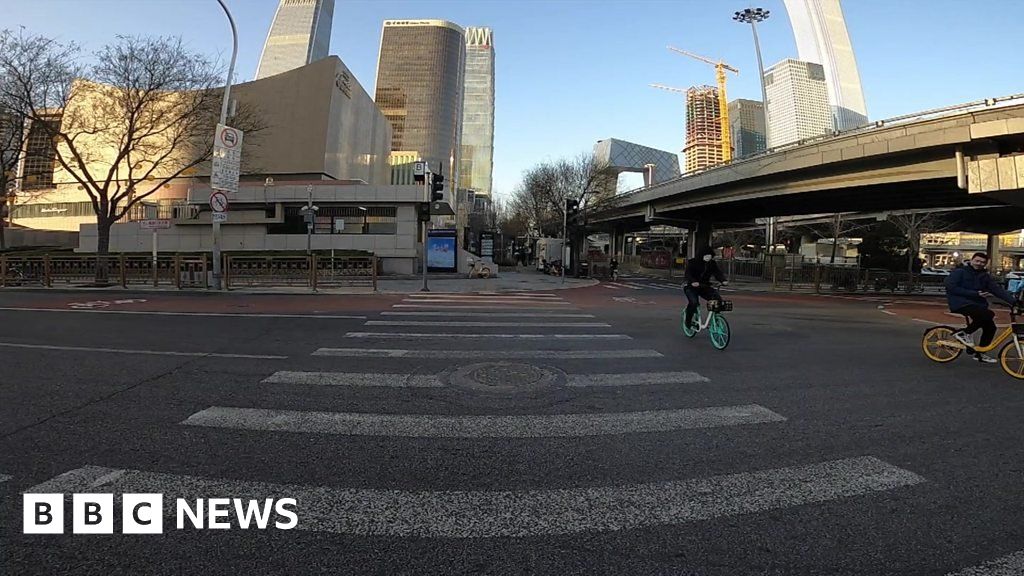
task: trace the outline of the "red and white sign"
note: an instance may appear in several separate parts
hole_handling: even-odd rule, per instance
[[[144,230],[151,230],[168,229],[172,226],[170,220],[166,219],[153,219],[149,220],[145,220],[139,221],[140,228]]]
[[[209,203],[212,210],[216,213],[222,213],[227,211],[229,204],[227,196],[223,192],[215,191],[211,194]]]

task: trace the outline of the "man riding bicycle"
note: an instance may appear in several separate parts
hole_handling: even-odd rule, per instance
[[[1015,305],[1015,299],[992,278],[986,269],[989,260],[987,254],[979,252],[974,254],[968,264],[954,269],[946,279],[945,284],[949,308],[953,312],[967,316],[970,320],[966,328],[955,333],[954,338],[969,348],[975,347],[971,334],[981,328],[982,334],[979,343],[980,347],[986,347],[991,343],[997,328],[994,320],[995,314],[990,310],[987,298],[994,295],[1008,303],[1011,307]],[[996,359],[985,354],[976,352],[975,359],[984,363],[997,363]]]
[[[700,250],[697,258],[690,259],[686,264],[684,275],[684,293],[688,301],[685,313],[685,321],[687,326],[693,325],[694,316],[700,305],[701,296],[706,300],[720,300],[720,295],[710,284],[712,277],[724,285],[728,284],[714,259],[714,250],[710,247]]]

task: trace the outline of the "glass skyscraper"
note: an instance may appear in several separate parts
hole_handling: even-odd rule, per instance
[[[858,127],[869,122],[857,64],[839,0],[784,0],[796,41],[800,60],[822,65],[835,129],[842,130]],[[773,131],[772,138],[774,146],[777,140]]]
[[[463,29],[455,24],[441,20],[388,20],[383,24],[375,92],[376,104],[392,126],[392,152],[414,152],[429,163],[432,171],[446,175],[445,191],[450,191],[460,187],[459,174],[461,153],[460,142],[463,113],[463,90],[466,47]]]
[[[734,149],[733,157],[739,159],[766,150],[766,138],[764,108],[763,102],[745,99],[736,99],[728,104],[731,138]]]
[[[466,50],[463,123],[462,130],[460,188],[474,190],[477,196],[491,197],[492,189],[494,124],[495,80],[493,34],[490,28],[468,27],[466,31]]]
[[[327,57],[329,52],[334,6],[334,0],[281,0],[278,7],[257,68],[256,80],[289,71]]]
[[[833,130],[833,121],[830,109],[823,65],[791,59],[786,59],[766,70],[764,80],[767,96],[768,120],[773,147],[779,146],[829,133]]]

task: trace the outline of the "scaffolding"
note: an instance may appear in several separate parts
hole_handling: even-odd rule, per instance
[[[724,162],[722,143],[722,112],[717,88],[710,86],[697,86],[686,90],[686,144],[683,150],[685,157],[685,172],[690,173],[706,169]]]

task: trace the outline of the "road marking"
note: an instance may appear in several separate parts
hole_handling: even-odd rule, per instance
[[[459,312],[425,311],[385,311],[380,313],[381,316],[433,316],[450,317],[454,316],[461,317],[514,317],[518,318],[523,317],[558,318],[596,318],[591,314],[578,314],[554,312],[550,313],[523,313],[519,312],[513,313],[489,312]]]
[[[465,327],[553,327],[600,328],[610,328],[611,324],[594,322],[578,322],[574,323],[564,322],[504,322],[474,321],[415,321],[393,320],[372,320],[366,322],[365,325],[374,326],[442,326]]]
[[[931,325],[938,325],[934,322],[917,318],[913,318],[912,321]]]
[[[584,374],[568,375],[566,385],[572,387],[595,387],[628,386],[666,384],[684,384],[704,382],[709,382],[709,379],[695,372],[656,372],[650,373],[600,374]]]
[[[423,438],[520,438],[575,437],[657,432],[779,422],[784,422],[786,418],[762,406],[748,405],[637,412],[514,416],[453,416],[318,412],[226,407],[214,406],[194,414],[180,423],[184,425],[220,428],[359,436]]]
[[[526,291],[495,292],[490,292],[483,291],[479,292],[476,292],[477,295],[494,296],[501,296],[505,295],[516,296],[528,296],[551,297],[561,297],[557,294],[553,293],[542,293]],[[458,294],[456,293],[448,293],[451,294]]]
[[[609,283],[609,285],[614,286],[620,288],[626,288],[635,290],[639,290],[643,288],[632,285],[628,284],[614,283]]]
[[[891,316],[895,316],[897,315],[893,312],[888,310],[880,309],[880,312]]]
[[[402,301],[406,303],[429,304],[456,304],[460,303],[487,304],[498,304],[513,305],[526,304],[531,305],[541,304],[552,307],[563,306],[571,306],[569,302],[562,301],[546,300],[515,301],[501,300],[462,300],[440,299],[407,299]]]
[[[469,351],[459,350],[423,350],[389,349],[337,348],[320,348],[311,354],[315,356],[366,357],[391,357],[449,359],[454,358],[463,359],[470,357],[478,358],[482,357],[559,359],[630,358],[658,358],[663,356],[659,351],[648,349],[624,350],[476,350]]]
[[[393,304],[391,308],[410,308],[421,309],[444,310],[494,310],[495,306],[481,305],[441,305],[434,303],[429,305],[421,304]],[[544,307],[514,307],[519,311],[530,311],[534,312],[547,311],[553,311],[558,310],[558,308],[546,306]]]
[[[667,289],[678,290],[676,289],[681,289],[681,285],[673,284],[652,284],[655,286],[659,286]]]
[[[566,340],[570,339],[603,340],[630,340],[631,336],[623,334],[511,334],[507,333],[497,334],[475,333],[403,333],[381,332],[349,332],[345,334],[345,338],[388,339],[432,339],[455,338],[488,339],[526,339],[530,340],[549,339]]]
[[[613,286],[609,284],[601,284],[603,287],[611,289],[619,289],[619,286]]]
[[[1019,551],[979,565],[948,574],[947,576],[1018,576],[1024,573],[1024,551]]]
[[[367,316],[339,315],[266,314],[252,313],[213,313],[191,312],[143,311],[113,310],[71,309],[29,308],[5,307],[0,307],[0,311],[29,312],[47,312],[78,313],[136,315],[171,316],[223,317],[264,318],[293,318],[316,319],[343,319],[364,320]]]
[[[626,530],[671,525],[771,511],[874,494],[925,483],[925,478],[869,455],[804,465],[684,480],[639,484],[517,491],[448,491],[349,489],[221,479],[89,466],[73,470],[27,490],[31,493],[162,493],[166,501],[222,496],[250,500],[295,498],[299,530],[366,536],[452,538],[529,537]],[[172,507],[165,512],[172,518]]]
[[[450,295],[428,294],[423,295],[409,294],[405,299],[416,300],[434,300],[436,299],[458,301],[497,300],[511,302],[525,301],[546,302],[555,302],[563,300],[559,297],[555,296],[534,297],[536,296],[511,296],[465,295]]]
[[[106,348],[25,344],[0,342],[0,347],[81,352],[92,352],[107,353],[153,355],[196,357],[232,358],[253,359],[287,359],[287,356],[220,353],[165,351]]]
[[[278,371],[261,381],[266,384],[294,384],[332,386],[381,387],[443,387],[444,385],[436,375],[381,373],[355,373],[321,372]]]
[[[6,482],[12,479],[14,477],[9,475],[0,474],[0,483]]]

